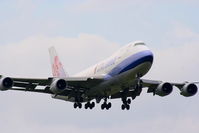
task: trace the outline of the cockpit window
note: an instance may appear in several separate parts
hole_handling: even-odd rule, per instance
[[[135,43],[134,46],[141,45],[145,45],[145,43],[141,42],[139,43]]]

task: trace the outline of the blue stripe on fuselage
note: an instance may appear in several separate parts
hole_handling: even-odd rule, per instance
[[[151,62],[152,64],[153,60],[153,55],[151,51],[149,50],[145,51],[143,51],[136,54],[130,56],[123,61],[110,71],[109,74],[110,76],[114,76],[118,74],[120,74],[134,68],[139,65],[145,62]]]

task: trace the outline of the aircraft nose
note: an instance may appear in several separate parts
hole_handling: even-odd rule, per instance
[[[152,52],[153,51],[148,50],[143,52],[143,57],[141,57],[145,60],[143,61],[148,61],[152,63],[153,63],[154,56]]]
[[[150,59],[151,57],[150,61],[151,59],[151,63],[153,63],[154,57],[153,53],[152,52],[151,50],[149,56],[151,56]]]

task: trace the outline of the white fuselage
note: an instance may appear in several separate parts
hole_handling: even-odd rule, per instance
[[[137,83],[135,81],[138,74],[142,76],[144,76],[150,69],[152,65],[153,59],[153,54],[143,42],[133,42],[125,46],[118,50],[118,51],[108,58],[85,70],[73,76],[76,77],[103,77],[104,81],[103,83],[98,84],[97,83],[95,87],[91,88],[86,92],[86,96],[93,97],[102,97],[106,95],[112,95],[119,92],[124,89],[134,85]],[[71,97],[65,96],[57,96],[57,99],[60,99],[68,101],[74,102],[75,99]],[[84,97],[84,98],[86,102],[86,97]]]
[[[75,76],[80,77],[93,77],[104,76],[105,81],[101,84],[91,89],[88,93],[88,95],[104,95],[104,92],[111,94],[112,94],[116,93],[122,89],[124,89],[121,87],[128,87],[133,84],[136,78],[137,74],[139,74],[143,76],[148,72],[152,65],[153,59],[153,55],[152,53],[146,45],[142,42],[135,42],[127,45],[123,47],[118,51],[108,58],[93,66],[75,75]]]
[[[75,75],[75,77],[89,77],[101,75],[107,76],[111,76],[112,75],[108,75],[112,70],[116,68],[118,64],[119,64],[125,60],[134,55],[138,54],[140,54],[133,58],[133,56],[132,59],[133,60],[129,59],[130,61],[128,62],[124,62],[126,63],[122,65],[128,65],[132,63],[136,60],[144,57],[149,55],[153,57],[153,55],[151,51],[149,49],[144,43],[140,42],[135,42],[127,45],[118,50],[118,51],[108,58],[102,61],[87,69]]]

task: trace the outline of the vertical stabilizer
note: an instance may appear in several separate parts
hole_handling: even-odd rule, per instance
[[[50,47],[49,50],[50,58],[51,62],[52,70],[53,77],[57,77],[62,78],[68,77],[68,74],[65,72],[63,67],[58,56],[54,47]]]

